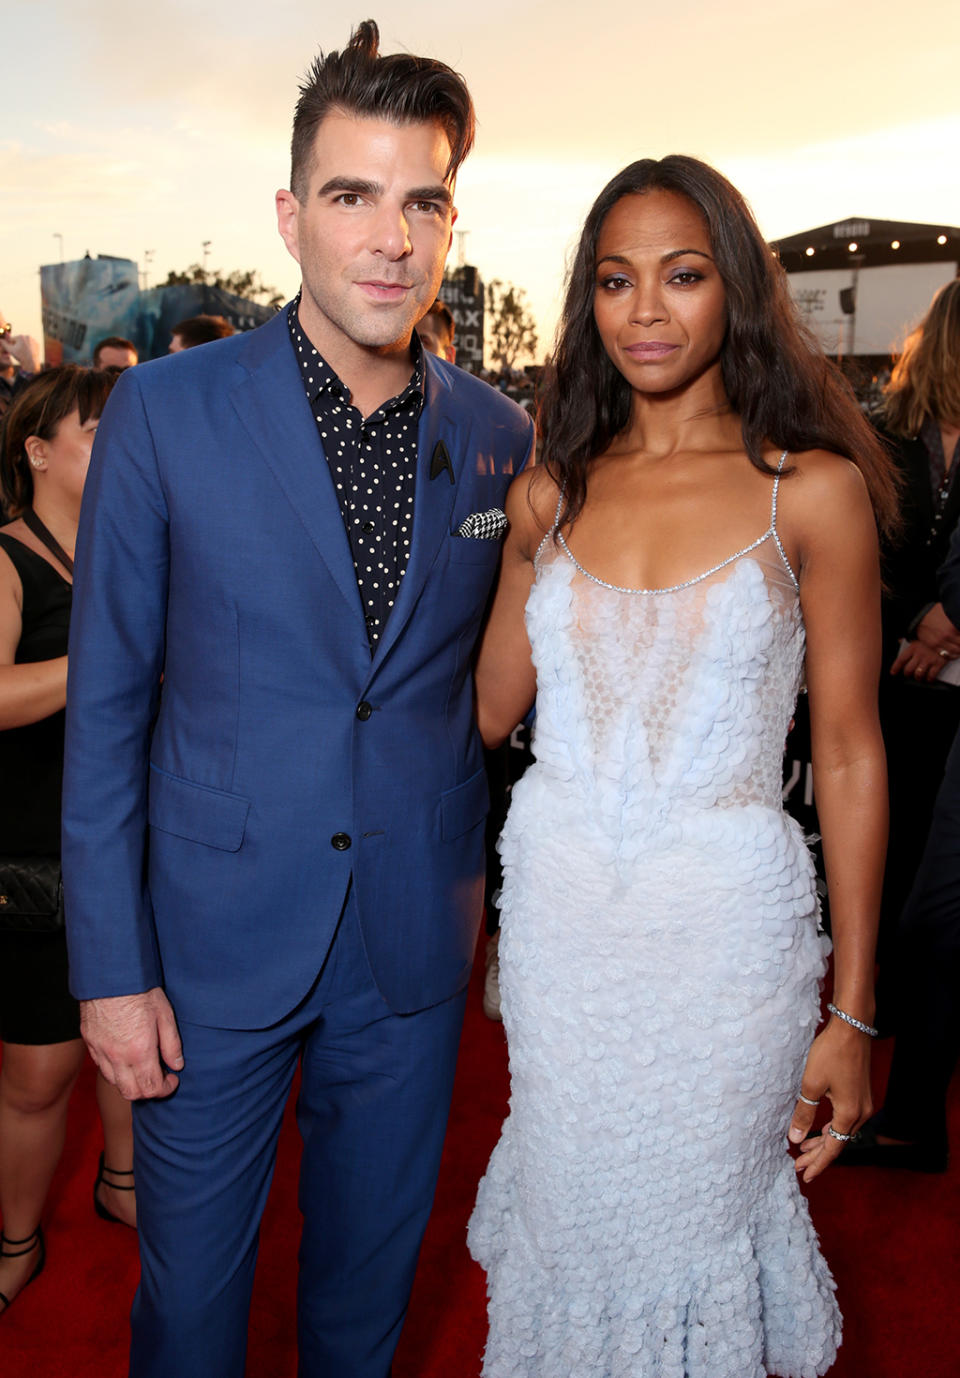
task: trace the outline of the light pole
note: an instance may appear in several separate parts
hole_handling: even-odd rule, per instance
[[[63,236],[60,232],[55,232],[51,235],[58,240],[59,246],[59,254],[60,262],[62,263],[64,258],[63,247]]]
[[[155,250],[151,249],[144,249],[143,254],[144,266],[143,271],[143,286],[146,291],[149,287],[149,272],[150,266],[155,254]]]
[[[208,262],[212,241],[207,240],[202,241],[203,257],[203,265],[204,279],[206,280],[208,268]]]

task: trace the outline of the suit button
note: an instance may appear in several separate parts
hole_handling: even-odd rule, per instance
[[[365,722],[372,716],[373,708],[369,702],[363,701],[357,706],[356,713],[356,718],[361,721]]]
[[[362,524],[361,529],[364,533],[369,534],[375,532],[375,523],[371,520],[367,520]]]
[[[350,836],[341,832],[333,835],[331,839],[331,844],[334,849],[338,851],[345,851],[351,848],[351,840]]]

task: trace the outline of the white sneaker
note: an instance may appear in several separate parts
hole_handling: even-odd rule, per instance
[[[499,957],[498,952],[499,930],[487,940],[485,959],[485,975],[482,1004],[483,1012],[488,1019],[497,1022],[502,1022],[500,991],[499,986]]]

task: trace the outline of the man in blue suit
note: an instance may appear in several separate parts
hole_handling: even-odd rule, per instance
[[[386,1378],[435,1184],[482,894],[486,780],[472,715],[471,656],[498,561],[505,488],[532,450],[527,416],[483,384],[423,352],[413,328],[436,297],[451,236],[453,178],[473,139],[473,106],[462,80],[443,64],[402,54],[380,58],[376,25],[361,23],[346,49],[315,62],[295,112],[291,189],[277,194],[280,233],[303,271],[301,296],[264,328],[128,371],[102,420],[83,507],[71,642],[63,853],[73,989],[82,1002],[83,1032],[97,1065],[135,1103],[136,1175],[143,1275],[134,1306],[131,1372],[139,1378],[241,1378],[260,1216],[270,1181],[283,1106],[298,1060],[303,1064],[298,1116],[303,1142],[298,1318],[302,1378]]]

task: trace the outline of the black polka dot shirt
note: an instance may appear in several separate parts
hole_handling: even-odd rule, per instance
[[[424,400],[422,351],[416,332],[412,337],[413,373],[406,388],[365,419],[351,403],[349,391],[305,335],[298,322],[298,297],[287,310],[290,335],[336,492],[350,545],[365,617],[371,653],[375,650],[393,606],[409,559],[414,507],[418,426]]]

